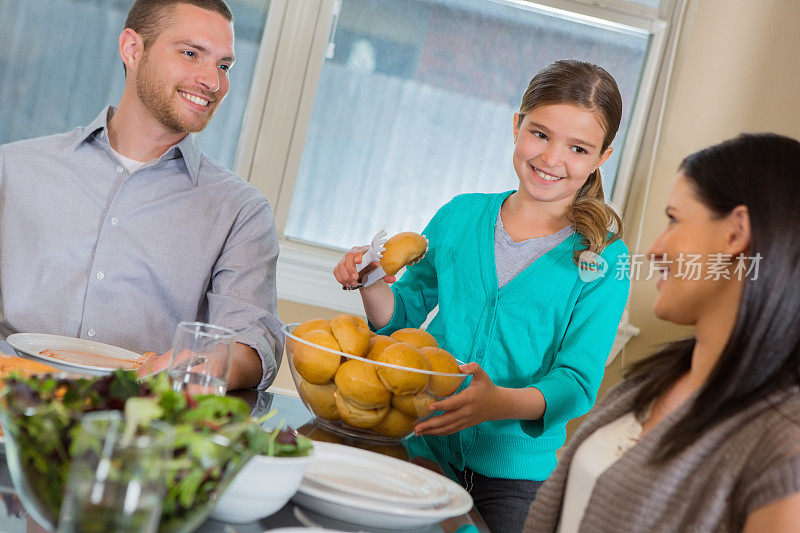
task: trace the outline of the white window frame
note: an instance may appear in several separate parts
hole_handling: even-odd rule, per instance
[[[265,194],[274,210],[281,251],[278,263],[277,292],[280,299],[363,315],[361,300],[356,291],[343,291],[332,276],[332,269],[341,257],[341,251],[286,238],[284,234],[321,72],[334,18],[341,6],[341,0],[271,0],[268,17],[236,157],[235,169]],[[608,23],[637,28],[654,34],[645,62],[641,85],[630,117],[625,149],[619,164],[611,203],[620,211],[624,209],[633,171],[639,154],[647,117],[654,115],[652,97],[668,77],[662,71],[671,67],[671,62],[665,59],[666,42],[676,40],[677,22],[687,0],[663,0],[659,10],[618,0],[498,0],[510,4],[529,4],[576,18],[598,19]]]

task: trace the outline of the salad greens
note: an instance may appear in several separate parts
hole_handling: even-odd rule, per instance
[[[54,377],[16,377],[6,380],[6,388],[0,396],[0,414],[9,439],[18,450],[18,460],[25,479],[40,504],[39,509],[54,525],[57,520],[71,456],[83,413],[101,410],[123,410],[126,421],[126,438],[132,438],[137,428],[158,419],[175,427],[174,453],[166,468],[167,493],[164,503],[160,531],[188,531],[199,525],[211,511],[217,497],[249,459],[256,454],[292,456],[309,454],[311,441],[290,429],[264,430],[261,424],[275,412],[258,419],[251,418],[247,403],[235,397],[203,396],[190,397],[173,390],[166,375],[162,373],[140,382],[132,371],[119,371],[99,378],[69,379]]]
[[[283,428],[280,425],[270,433],[265,448],[261,450],[261,455],[290,457],[299,456],[305,456],[309,454],[312,448],[312,441],[301,435],[291,428]]]

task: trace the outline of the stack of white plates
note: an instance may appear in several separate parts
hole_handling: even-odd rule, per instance
[[[361,525],[391,529],[412,529],[440,522],[445,519],[467,513],[474,506],[471,497],[461,486],[437,473],[402,460],[346,446],[322,442],[314,442],[315,453],[313,461],[307,468],[302,484],[294,497],[296,503],[320,514]]]

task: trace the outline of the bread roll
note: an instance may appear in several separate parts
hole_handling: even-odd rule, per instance
[[[417,348],[428,347],[438,347],[438,344],[435,338],[429,333],[423,330],[412,328],[406,328],[395,331],[391,336],[391,337],[399,342],[409,343]]]
[[[313,384],[324,384],[330,382],[339,367],[341,359],[340,355],[331,353],[322,349],[310,346],[297,341],[294,349],[292,361],[299,374],[307,381]],[[322,330],[313,330],[306,333],[303,338],[309,342],[336,351],[341,351],[339,344],[330,332]]]
[[[376,335],[370,339],[369,347],[367,353],[364,357],[371,359],[375,359],[377,355],[381,353],[388,346],[397,342],[396,340],[388,336],[382,335]]]
[[[324,419],[333,421],[340,420],[341,418],[335,404],[334,394],[336,387],[334,383],[330,383],[323,385],[318,385],[312,384],[306,381],[301,381],[298,387],[299,392],[316,416]]]
[[[432,395],[425,391],[421,391],[415,394],[401,395],[393,395],[391,401],[391,405],[398,410],[409,417],[416,418],[422,417],[429,414],[428,405],[436,399]]]
[[[343,352],[359,356],[365,355],[368,349],[370,340],[369,329],[366,323],[362,320],[352,315],[346,314],[341,314],[330,320],[330,327]]]
[[[425,355],[429,362],[432,371],[444,373],[459,373],[459,365],[453,356],[448,352],[439,348],[424,347],[419,350]],[[441,397],[453,394],[461,384],[464,378],[460,377],[449,377],[432,375],[429,380],[428,389],[433,395]]]
[[[391,398],[391,394],[386,388],[378,377],[377,372],[378,366],[367,362],[352,359],[346,361],[339,367],[334,379],[340,395],[344,396],[349,402],[362,409],[369,409],[387,406]]]
[[[352,426],[357,428],[368,429],[373,427],[382,421],[390,409],[388,404],[382,407],[371,409],[364,409],[356,406],[342,397],[338,389],[334,394],[336,406],[343,421]]]
[[[330,320],[326,319],[312,319],[304,322],[297,326],[292,333],[294,336],[302,338],[307,332],[314,330],[323,330],[331,332],[330,325]]]
[[[316,329],[330,331],[330,320],[326,319],[312,319],[304,322],[297,326],[292,332],[295,337],[302,338],[308,332]],[[294,350],[296,345],[301,344],[288,337],[287,338],[287,344],[290,350]]]
[[[387,389],[396,394],[414,394],[428,386],[429,374],[401,370],[382,366],[378,366],[377,374]],[[374,360],[405,367],[426,370],[430,370],[430,365],[422,352],[410,344],[398,342],[387,347]]]
[[[427,242],[425,238],[418,234],[413,232],[405,232],[394,235],[384,245],[385,250],[380,261],[381,266],[387,275],[394,275],[403,267],[416,261],[424,255],[427,249]]]
[[[372,430],[381,434],[392,437],[400,438],[406,436],[413,430],[415,423],[415,419],[407,416],[396,409],[390,409],[382,421],[373,427]]]

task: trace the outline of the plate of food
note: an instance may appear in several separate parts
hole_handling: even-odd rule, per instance
[[[154,352],[149,352],[143,355],[118,347],[111,345],[83,339],[57,335],[38,333],[17,333],[9,336],[5,341],[21,355],[27,355],[62,365],[88,370],[106,372],[122,369],[135,370],[147,361]]]

